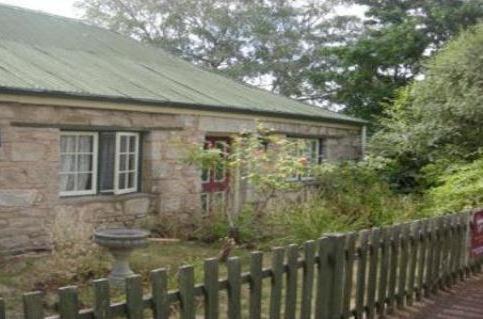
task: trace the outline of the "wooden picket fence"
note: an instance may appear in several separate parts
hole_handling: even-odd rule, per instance
[[[372,318],[381,317],[452,286],[480,269],[481,261],[470,258],[468,253],[469,213],[464,213],[429,219],[388,227],[372,229],[354,233],[327,235],[315,241],[308,241],[301,247],[292,244],[286,248],[274,248],[271,253],[271,268],[263,268],[263,253],[251,252],[248,272],[242,272],[241,262],[238,257],[232,257],[226,262],[227,277],[219,279],[219,262],[215,259],[206,260],[204,264],[204,283],[196,284],[194,278],[194,268],[190,266],[180,267],[178,274],[178,289],[173,291],[167,290],[167,273],[165,269],[153,270],[150,275],[151,295],[144,297],[141,277],[136,275],[126,279],[126,302],[110,303],[108,279],[101,279],[93,281],[94,305],[89,309],[80,309],[76,286],[59,288],[58,315],[52,318],[79,319],[129,318],[133,319],[177,317],[183,319],[193,319],[201,317],[212,319],[223,317],[232,319],[285,318],[319,319]],[[23,295],[25,319],[44,319],[42,292],[31,292]],[[269,283],[269,298],[262,298],[264,283]],[[0,298],[0,319],[5,319],[5,304]],[[227,297],[221,300],[220,295],[223,290]],[[201,306],[204,316],[198,315]],[[248,294],[241,291],[247,287]]]

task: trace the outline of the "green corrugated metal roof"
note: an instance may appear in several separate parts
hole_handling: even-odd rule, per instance
[[[108,30],[88,25],[80,21],[6,5],[0,5],[0,92],[10,92],[63,95],[79,98],[102,99],[113,99],[119,101],[138,101],[154,104],[168,104],[185,107],[243,113],[257,113],[275,116],[312,118],[359,123],[364,121],[318,107],[312,106],[237,82],[217,74],[204,70],[171,55],[160,49],[146,45]]]

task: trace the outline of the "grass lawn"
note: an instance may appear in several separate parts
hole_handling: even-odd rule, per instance
[[[106,251],[92,262],[92,271],[88,270],[81,276],[72,273],[67,276],[63,270],[66,266],[50,267],[48,262],[52,257],[48,255],[0,260],[0,296],[5,299],[9,318],[19,318],[22,307],[21,297],[23,293],[36,290],[40,290],[44,292],[45,307],[48,314],[55,312],[57,297],[56,292],[59,287],[70,285],[78,286],[80,303],[83,308],[92,306],[93,296],[91,286],[91,280],[108,276],[111,259]],[[177,287],[176,277],[179,266],[190,264],[194,266],[196,281],[201,283],[203,274],[203,260],[207,258],[216,257],[221,249],[222,243],[205,244],[193,241],[185,242],[151,242],[146,248],[140,249],[131,256],[131,265],[135,273],[141,274],[145,285],[146,293],[150,290],[148,280],[150,271],[157,268],[167,268],[169,275],[169,286],[171,290]],[[249,250],[241,248],[235,248],[230,255],[242,257],[243,272],[248,270]],[[112,288],[112,301],[119,301],[124,299],[123,292]],[[220,265],[220,277],[224,277],[225,267]],[[268,266],[270,262],[270,256],[265,256],[264,263]]]

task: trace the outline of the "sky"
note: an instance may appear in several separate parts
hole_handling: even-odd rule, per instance
[[[23,7],[46,12],[58,15],[75,18],[79,18],[82,13],[74,8],[74,4],[75,0],[0,0],[0,3],[6,4]]]
[[[81,18],[81,11],[73,7],[76,0],[0,0],[0,3],[8,4],[42,11],[58,15],[74,18]],[[344,11],[361,16],[363,15],[364,9],[363,7],[352,7],[351,9],[343,8],[336,10],[340,13]]]

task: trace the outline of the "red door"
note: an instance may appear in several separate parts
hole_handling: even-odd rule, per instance
[[[227,200],[227,195],[229,187],[229,173],[227,168],[223,165],[217,165],[219,166],[203,170],[201,178],[202,180],[202,189],[201,200],[203,212],[207,214],[212,213],[215,211],[221,211],[225,209]],[[221,152],[221,156],[227,156],[229,149],[229,138],[225,137],[206,137],[205,142],[205,148],[218,148]]]

